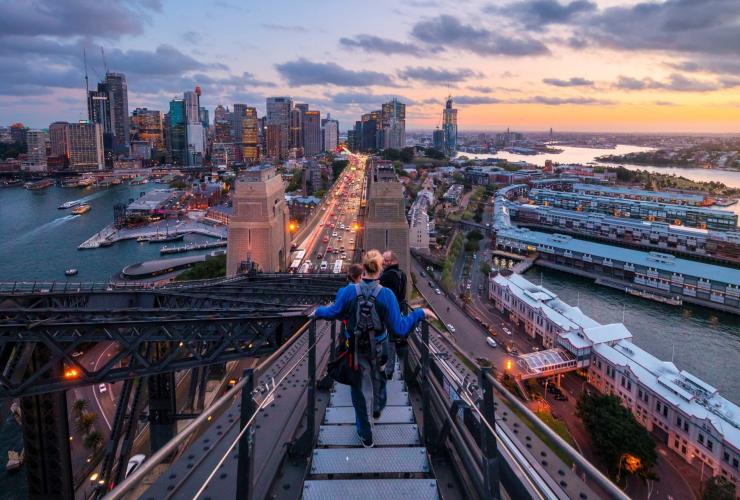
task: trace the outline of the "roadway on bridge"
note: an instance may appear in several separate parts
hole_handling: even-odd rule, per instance
[[[306,251],[302,264],[310,263],[310,272],[333,272],[335,264],[338,260],[343,260],[342,271],[346,271],[347,265],[352,261],[356,245],[357,233],[361,228],[356,227],[360,205],[365,172],[365,157],[359,157],[355,161],[357,166],[355,171],[351,166],[346,167],[332,187],[326,194],[328,202],[322,209],[323,213],[316,225],[303,241],[297,247]],[[321,271],[321,263],[326,261],[326,269]],[[331,247],[332,253],[328,252]]]

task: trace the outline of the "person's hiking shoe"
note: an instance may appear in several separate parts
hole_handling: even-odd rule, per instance
[[[358,434],[358,436],[364,448],[370,448],[374,447],[374,442],[371,436],[369,439],[365,438],[364,438]]]
[[[377,411],[373,411],[373,418],[377,420],[378,419],[381,417],[382,411],[380,410],[375,410]]]

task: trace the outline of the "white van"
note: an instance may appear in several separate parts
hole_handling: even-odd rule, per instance
[[[328,265],[327,261],[322,261],[319,269],[322,272],[327,271],[328,267]]]
[[[489,346],[493,348],[495,348],[497,347],[497,343],[496,342],[493,338],[489,337],[486,337],[486,341]]]

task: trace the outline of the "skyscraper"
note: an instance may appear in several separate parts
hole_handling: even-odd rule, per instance
[[[453,108],[453,101],[450,94],[446,102],[445,108],[443,111],[443,127],[442,129],[444,133],[444,153],[451,157],[456,152],[457,146],[457,109]]]
[[[228,108],[224,108],[220,103],[214,110],[214,123],[218,122],[227,121],[229,112]]]
[[[244,162],[253,163],[259,159],[259,144],[258,139],[259,127],[256,107],[246,107],[242,121],[242,136],[241,141],[243,160]]]
[[[69,124],[70,169],[78,171],[84,171],[103,170],[104,166],[104,153],[102,127],[97,123],[83,122]]]
[[[201,119],[199,100],[201,94],[201,90],[200,86],[196,86],[195,91],[188,91],[184,93],[183,105],[185,113],[186,125],[187,147],[187,153],[186,164],[192,166],[201,164],[205,153],[205,141],[204,128]]]
[[[283,159],[287,158],[289,140],[290,116],[292,101],[289,97],[268,97],[266,104],[267,146],[268,154],[273,157]],[[272,125],[272,134],[270,131]]]
[[[26,133],[26,140],[27,148],[26,159],[22,164],[22,169],[32,172],[45,172],[47,168],[46,141],[46,134],[41,130],[28,129]]]
[[[168,140],[169,155],[173,164],[180,165],[187,165],[187,125],[185,115],[185,108],[183,99],[176,98],[170,101]]]
[[[70,157],[70,142],[69,131],[70,124],[66,122],[55,122],[49,125],[50,151],[52,157],[63,157],[68,161]]]
[[[232,142],[237,144],[241,143],[242,133],[242,120],[245,114],[245,111],[248,106],[245,104],[239,103],[233,104],[233,111],[230,115],[231,126]]]
[[[381,137],[380,138],[382,112],[380,110],[362,115],[360,144],[359,151],[373,151],[382,146]]]
[[[443,130],[438,127],[433,131],[433,147],[437,150],[442,153],[445,151],[445,134]]]
[[[303,134],[304,152],[305,156],[315,156],[321,152],[321,125],[320,112],[316,110],[312,110],[310,111],[305,111],[303,115]]]
[[[383,148],[402,149],[405,145],[405,104],[394,98],[392,100],[382,105],[382,114]]]
[[[135,140],[148,142],[153,149],[160,151],[164,151],[164,133],[163,128],[162,113],[157,110],[152,110],[145,108],[135,108],[132,114],[131,121],[132,134]]]
[[[97,83],[97,90],[92,90],[88,92],[88,118],[91,123],[96,123],[100,125],[103,134],[104,158],[107,165],[111,167],[115,156],[115,142],[111,112],[110,101],[111,97],[107,81]]]
[[[339,125],[338,121],[331,118],[329,113],[326,118],[322,120],[322,150],[332,152],[338,147],[338,131]]]
[[[289,149],[298,148],[303,148],[303,138],[302,134],[303,128],[303,110],[297,106],[290,110],[290,116]]]
[[[114,151],[118,154],[127,154],[130,137],[127,84],[125,75],[121,73],[115,73],[107,72],[105,83],[109,94],[109,98],[111,122],[111,128],[114,139]]]

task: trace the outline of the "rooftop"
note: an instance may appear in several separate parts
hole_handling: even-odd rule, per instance
[[[170,197],[174,195],[177,191],[173,189],[156,189],[149,192],[128,205],[127,209],[134,211],[145,211],[154,210],[158,208],[167,201]]]
[[[573,190],[577,192],[584,191],[597,191],[605,193],[610,193],[618,195],[624,195],[641,196],[651,198],[656,198],[682,200],[690,201],[700,203],[706,198],[702,195],[678,193],[663,191],[651,191],[627,187],[607,186],[577,183],[573,185]]]
[[[528,243],[562,249],[589,255],[657,269],[669,273],[673,273],[736,285],[740,284],[740,270],[678,258],[671,255],[640,251],[583,240],[560,234],[550,234],[519,228],[498,229],[498,236],[524,240]]]

